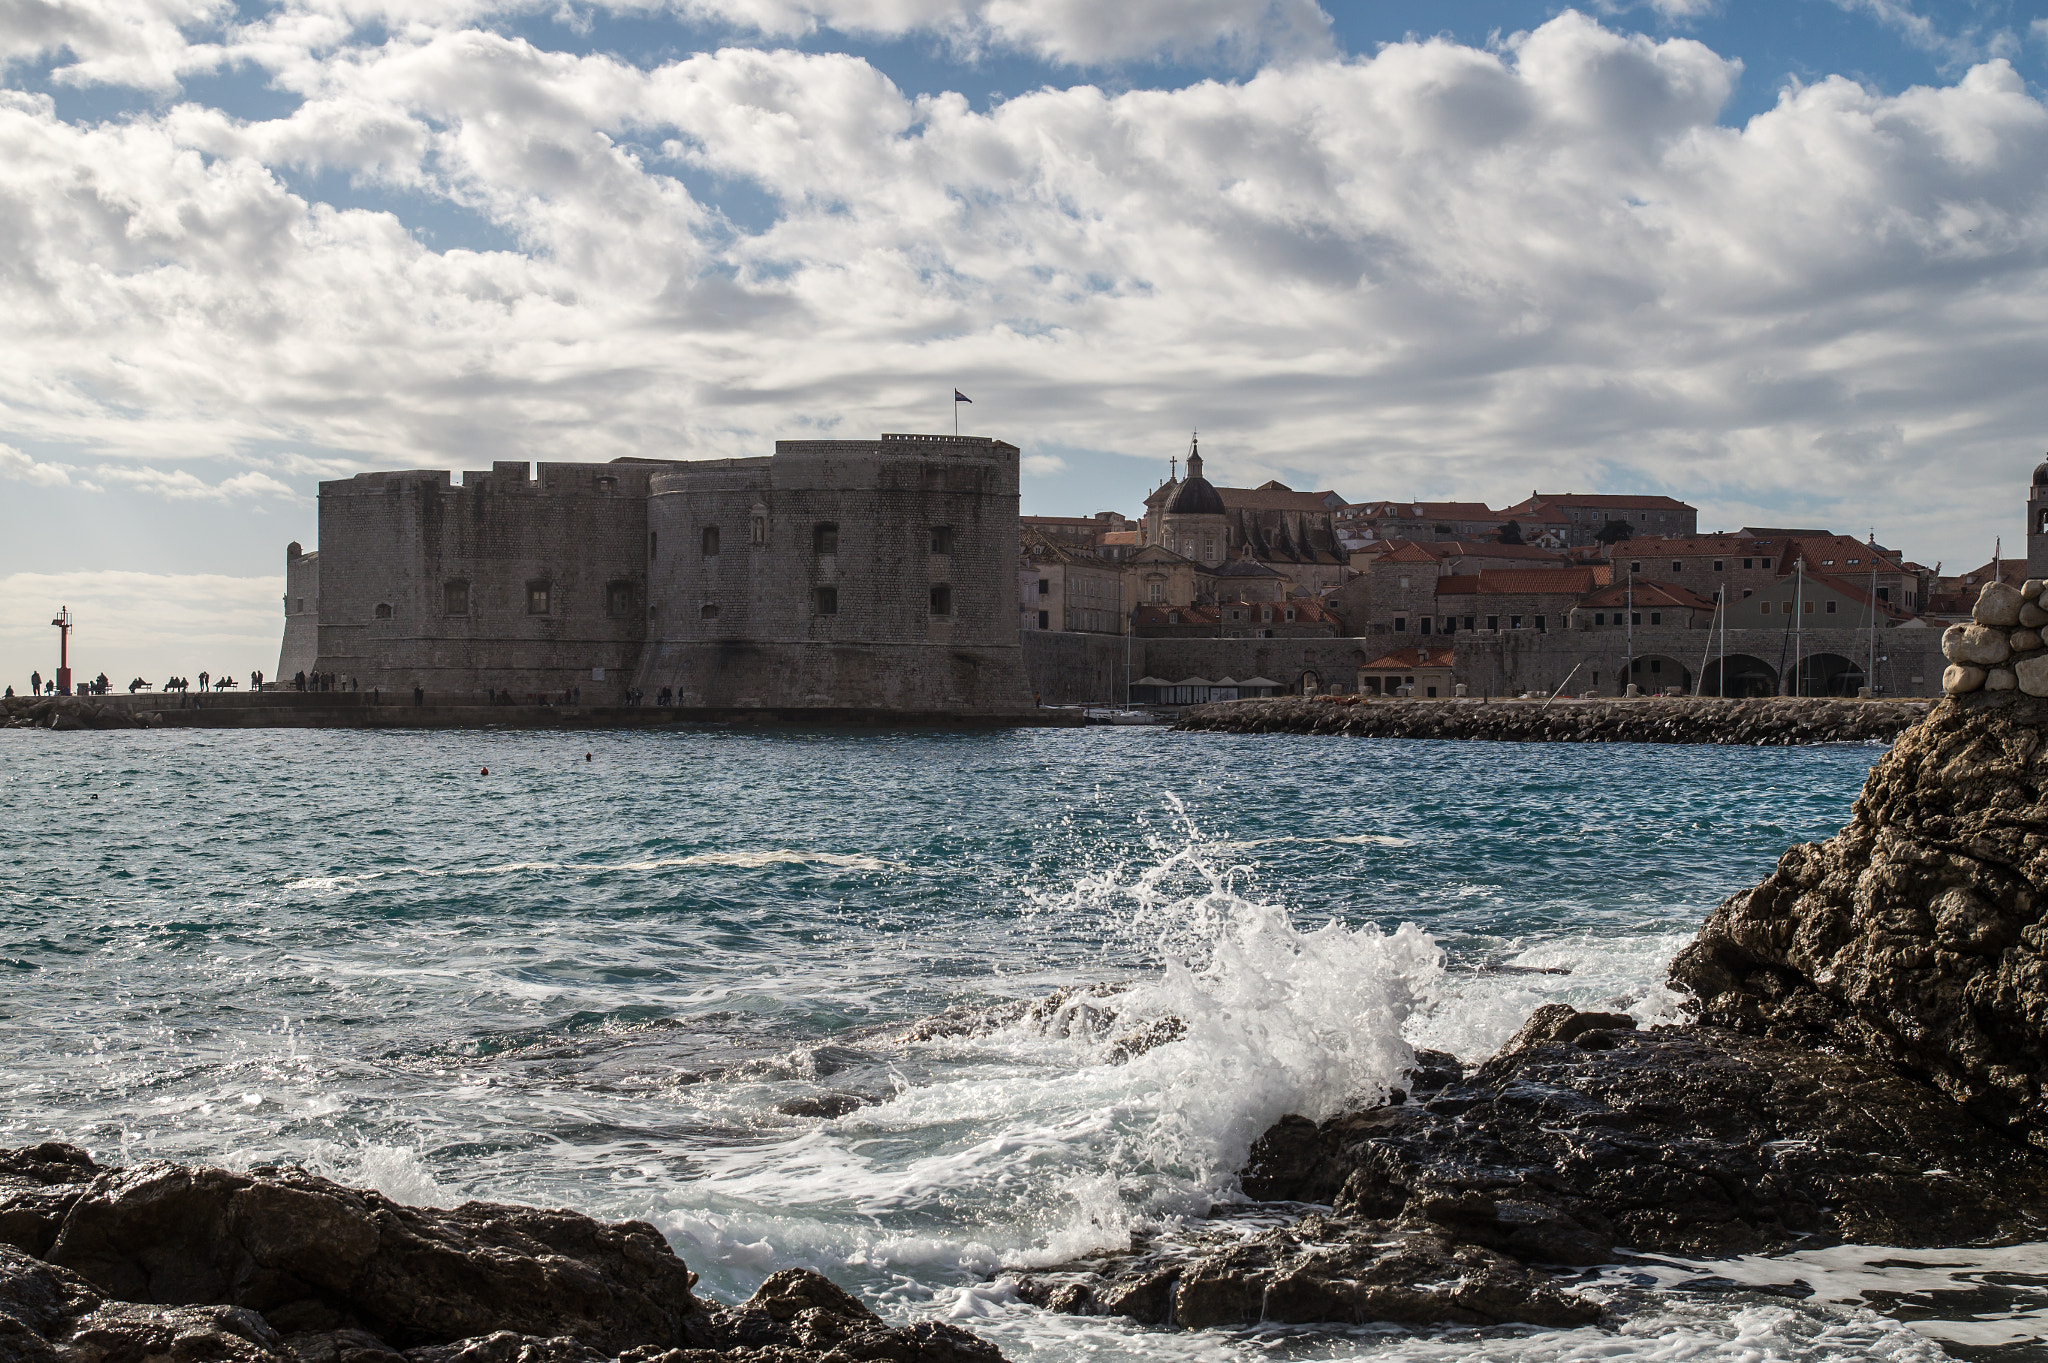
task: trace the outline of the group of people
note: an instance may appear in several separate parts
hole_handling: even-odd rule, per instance
[[[224,674],[217,677],[203,670],[198,675],[197,689],[204,692],[210,689],[216,692],[238,688],[241,684],[234,675]],[[91,680],[75,684],[71,692],[81,696],[105,696],[112,690],[113,684],[103,671]],[[54,696],[60,693],[56,679],[44,679],[38,670],[31,674],[28,690],[29,696]],[[192,679],[172,675],[162,686],[162,692],[183,694],[193,689]],[[155,689],[151,683],[138,675],[128,683],[126,689],[130,695]],[[260,669],[249,673],[248,688],[253,691],[261,690],[266,676]],[[16,693],[9,685],[4,693],[11,699]]]

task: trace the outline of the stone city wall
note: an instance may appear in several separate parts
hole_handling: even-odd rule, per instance
[[[923,712],[1023,710],[1031,704],[1015,620],[1018,450],[1004,442],[972,437],[884,436],[880,441],[779,442],[773,459],[673,466],[653,482],[649,524],[657,545],[655,633],[638,685],[650,696],[669,686],[686,706],[866,707]]]
[[[1973,610],[1973,623],[1952,625],[1943,635],[1942,650],[1950,665],[1944,669],[1943,689],[1953,696],[1979,691],[2000,692],[2020,691],[2035,697],[2048,696],[2048,646],[2044,646],[2043,630],[2048,627],[2048,609],[2042,606],[2043,579],[2027,579],[2020,589],[1995,581],[1986,584]]]
[[[287,547],[286,589],[284,598],[285,626],[276,678],[287,681],[301,671],[311,673],[317,669],[320,613],[319,553],[305,553],[296,541]]]
[[[500,463],[488,472],[466,472],[458,486],[442,471],[374,473],[322,484],[320,493],[321,595],[318,669],[387,690],[561,692],[575,687],[615,694],[632,678],[646,633],[646,498],[649,479],[668,464],[542,464],[533,479],[524,463]]]
[[[1389,633],[1357,638],[1303,639],[1133,639],[1131,673],[1174,681],[1197,676],[1209,679],[1265,677],[1298,695],[1310,678],[1323,692],[1356,690],[1358,669],[1398,647],[1428,645],[1432,654],[1455,649],[1455,677],[1473,696],[1552,692],[1569,681],[1570,694],[1620,695],[1631,648],[1621,631],[1470,631],[1430,638]],[[1705,651],[1704,692],[1715,695],[1722,643],[1718,630],[1667,628],[1634,631],[1635,682],[1647,693],[1677,687],[1690,694]],[[1886,696],[1929,696],[1941,689],[1941,634],[1930,628],[1901,628],[1877,633],[1878,692]],[[1793,641],[1781,630],[1729,630],[1726,639],[1730,696],[1787,694]],[[1100,700],[1090,687],[1087,658],[1109,667],[1108,652],[1120,642],[1104,636],[1100,655],[1090,655],[1085,645],[1053,643],[1059,635],[1026,635],[1032,683],[1048,705]],[[1825,691],[1831,684],[1855,694],[1867,659],[1871,637],[1862,630],[1807,631],[1802,644],[1810,691]],[[1121,677],[1121,648],[1115,648],[1114,676]]]

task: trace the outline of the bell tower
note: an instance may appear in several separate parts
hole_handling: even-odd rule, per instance
[[[2029,489],[2027,509],[2027,578],[2048,578],[2048,458],[2044,460],[2034,471]]]

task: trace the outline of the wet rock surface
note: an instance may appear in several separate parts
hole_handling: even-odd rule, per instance
[[[75,1147],[51,1144],[0,1153],[0,1363],[276,1360],[293,1363],[571,1363],[623,1357],[638,1363],[689,1363],[716,1358],[772,1363],[819,1359],[905,1363],[999,1363],[995,1347],[956,1327],[936,1322],[893,1328],[822,1276],[802,1269],[778,1272],[744,1305],[727,1309],[694,1297],[695,1277],[652,1226],[639,1222],[607,1224],[570,1212],[473,1202],[451,1209],[418,1208],[288,1168],[241,1173],[155,1162],[124,1169],[104,1169]]]
[[[1891,741],[1926,715],[1932,702],[1905,700],[1651,698],[1596,700],[1367,699],[1350,697],[1286,698],[1221,702],[1187,708],[1173,727],[1180,730],[1240,733],[1291,733],[1462,740],[1663,743],[1776,746],[1837,742]]]
[[[1763,883],[1722,903],[1671,969],[1697,1020],[1643,1031],[1629,1015],[1540,1008],[1498,1054],[1475,1066],[1425,1052],[1397,1101],[1322,1121],[1286,1117],[1259,1140],[1241,1177],[1242,1191],[1284,1222],[1304,1203],[1330,1209],[1244,1239],[1201,1235],[1024,1279],[1026,1293],[1054,1308],[1190,1323],[1296,1319],[1553,1323],[1594,1308],[1568,1291],[1570,1267],[1607,1263],[1628,1252],[1708,1257],[1852,1243],[1906,1247],[1972,1246],[2048,1240],[2048,1115],[2042,1092],[2048,1035],[2048,701],[2017,690],[1985,691],[1942,702],[1878,761],[1845,829],[1824,843],[1791,848]],[[1441,1267],[1401,1280],[1406,1248]],[[1456,1286],[1484,1279],[1483,1306]],[[1331,715],[1393,708],[1326,706]]]
[[[1694,994],[1703,1020],[1731,1029],[1874,1056],[1932,1084],[1983,1121],[2048,1147],[2048,1109],[2042,1097],[2048,1062],[2048,727],[2048,701],[2016,692],[1986,692],[1946,701],[1877,763],[1842,832],[1823,843],[1793,847],[1763,883],[1724,902],[1673,965],[1671,978]]]

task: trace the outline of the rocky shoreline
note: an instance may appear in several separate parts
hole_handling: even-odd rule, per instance
[[[745,1304],[727,1309],[694,1296],[694,1275],[653,1226],[640,1222],[604,1224],[574,1212],[472,1202],[450,1209],[410,1207],[288,1167],[238,1173],[155,1161],[126,1169],[102,1167],[77,1147],[52,1143],[0,1153],[0,1363],[598,1363],[606,1358],[641,1363],[1001,1363],[995,1346],[944,1322],[892,1327],[814,1271],[786,1269],[771,1275]]]
[[[1649,698],[1593,700],[1433,700],[1338,697],[1283,697],[1220,702],[1189,707],[1173,727],[1178,730],[1233,733],[1297,733],[1399,738],[1544,742],[1660,743],[1777,746],[1840,742],[1890,742],[1926,716],[1934,702],[1913,700]]]
[[[1020,1295],[1053,1309],[1177,1325],[1297,1321],[1570,1325],[1602,1319],[1601,1304],[1573,1290],[1576,1273],[1632,1253],[1720,1256],[1831,1246],[1972,1247],[2048,1241],[2048,702],[2011,689],[1969,693],[1942,703],[1877,763],[1845,829],[1825,843],[1792,847],[1762,884],[1726,899],[1670,968],[1692,1020],[1643,1030],[1631,1016],[1543,1007],[1499,1053],[1476,1065],[1426,1051],[1393,1101],[1319,1122],[1287,1117],[1261,1137],[1239,1179],[1257,1230],[1233,1235],[1230,1225],[1018,1277]]]

